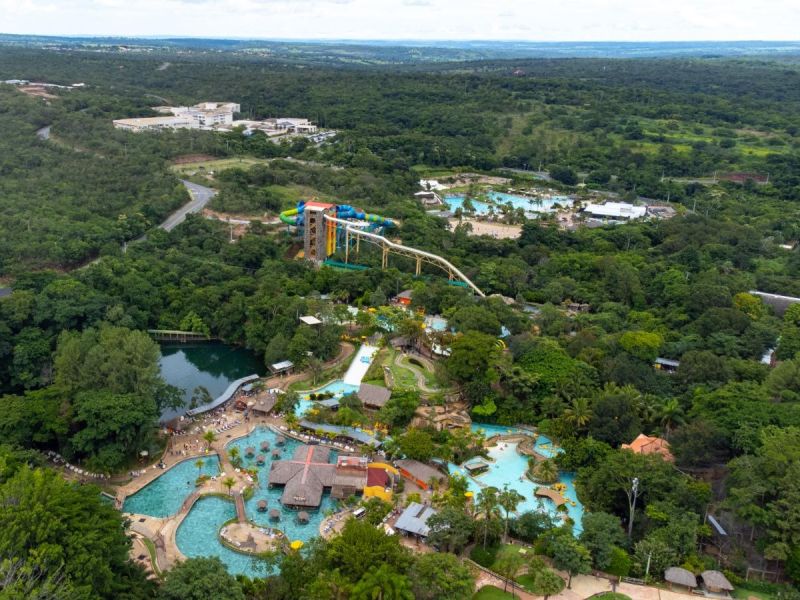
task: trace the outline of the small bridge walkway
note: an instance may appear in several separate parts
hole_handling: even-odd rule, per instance
[[[159,330],[154,329],[148,330],[148,334],[156,341],[176,341],[185,343],[192,341],[212,341],[218,339],[214,337],[206,335],[202,333],[176,330]]]

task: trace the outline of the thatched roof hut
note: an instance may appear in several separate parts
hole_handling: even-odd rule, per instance
[[[266,499],[260,499],[257,504],[257,508],[259,512],[266,512],[268,503]]]
[[[272,458],[275,459],[280,458],[282,455],[281,451],[277,449],[276,449],[272,451]]]
[[[300,511],[297,516],[298,522],[303,523],[308,523],[309,521],[309,513],[305,511]]]
[[[260,449],[263,451],[265,451],[269,449],[270,447],[270,445],[268,441],[265,440],[260,443]]]
[[[269,515],[270,519],[275,520],[279,520],[280,518],[280,511],[276,509],[271,509],[269,513]]]
[[[701,573],[700,577],[703,582],[703,586],[708,592],[717,593],[733,591],[734,587],[721,572],[714,570],[708,570]]]
[[[281,446],[282,446],[285,444],[286,440],[284,436],[280,436],[280,434],[276,439],[276,445]]]
[[[266,461],[266,458],[264,454],[259,454],[256,460],[256,464],[259,465],[264,465]]]
[[[683,586],[692,589],[697,588],[697,580],[693,573],[681,567],[669,567],[664,574],[664,578],[668,583]]]
[[[248,446],[245,450],[245,455],[248,457],[253,457],[255,454],[255,448],[251,446]]]

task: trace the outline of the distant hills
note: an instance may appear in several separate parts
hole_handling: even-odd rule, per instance
[[[440,41],[324,40],[269,40],[194,38],[155,38],[36,36],[0,34],[0,44],[70,50],[95,50],[127,52],[228,52],[269,56],[273,59],[372,64],[406,63],[538,58],[647,58],[692,57],[703,58],[726,57],[775,57],[800,56],[800,41],[656,42],[604,42]]]

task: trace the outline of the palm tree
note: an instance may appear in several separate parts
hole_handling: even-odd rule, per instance
[[[350,598],[354,600],[415,600],[408,578],[394,571],[389,565],[384,563],[378,568],[372,567],[359,581],[353,588]]]
[[[486,522],[484,525],[483,548],[486,548],[489,525],[493,516],[499,515],[498,504],[498,490],[494,487],[488,487],[480,490],[476,500],[476,508],[478,512],[483,515]]]
[[[207,443],[209,447],[210,447],[212,443],[216,440],[216,435],[213,430],[209,429],[203,434],[203,438]]]
[[[684,411],[677,398],[670,398],[662,407],[660,413],[660,422],[665,430],[665,438],[668,439],[671,431],[675,426],[685,423]]]
[[[228,476],[222,481],[223,485],[228,489],[229,496],[231,494],[231,490],[234,485],[236,484],[236,480],[232,477]]]
[[[202,469],[205,464],[205,463],[202,459],[198,459],[195,463],[195,465],[198,469],[198,477],[200,477],[202,472]]]
[[[234,467],[238,467],[241,463],[240,451],[239,448],[234,446],[229,451],[230,460]]]
[[[534,477],[543,483],[553,483],[557,481],[559,472],[556,463],[550,459],[546,459],[536,464],[533,470]]]
[[[517,507],[524,499],[522,495],[514,489],[509,489],[507,483],[498,495],[498,504],[502,507],[505,512],[505,517],[504,540],[507,539],[508,528],[510,516],[510,513],[515,511]]]
[[[587,426],[591,419],[592,413],[588,398],[582,397],[580,398],[574,398],[566,409],[563,413],[564,420],[574,426],[577,430],[581,430]]]

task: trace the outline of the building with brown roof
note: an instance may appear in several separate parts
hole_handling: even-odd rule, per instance
[[[669,462],[674,462],[674,458],[671,453],[669,444],[666,440],[656,437],[648,436],[644,434],[640,434],[631,444],[622,444],[620,448],[630,450],[638,454],[659,454],[665,460]]]
[[[291,459],[276,461],[272,463],[268,477],[268,487],[280,486],[284,487],[280,502],[285,506],[296,508],[318,508],[326,488],[330,489],[333,485],[336,474],[336,465],[329,462],[330,450],[322,446],[301,445],[297,447]]]
[[[368,461],[367,457],[353,456],[340,456],[337,462],[331,494],[334,498],[343,499],[361,493],[366,484],[368,477],[367,469]]]
[[[395,465],[402,476],[412,482],[423,490],[428,490],[430,480],[443,481],[446,477],[441,471],[429,465],[415,460],[407,459],[395,461]]]
[[[391,390],[385,387],[361,382],[357,395],[360,400],[365,407],[375,409],[379,409],[383,407],[391,397]]]

